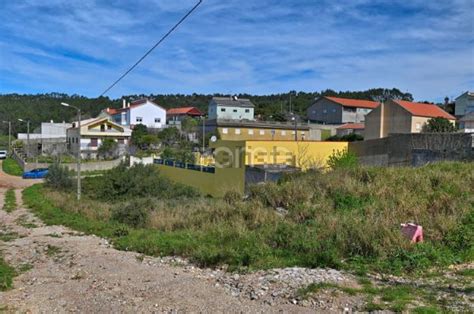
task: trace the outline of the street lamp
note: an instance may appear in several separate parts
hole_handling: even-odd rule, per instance
[[[11,121],[1,121],[4,123],[8,123],[8,129],[9,127],[8,132],[8,153],[11,154]]]
[[[76,107],[63,102],[61,102],[61,106],[69,107],[77,110],[78,120],[78,134],[77,145],[78,143],[77,152],[77,158],[76,156],[77,162],[77,200],[81,200],[81,113],[80,109]]]
[[[297,141],[297,120],[295,116],[293,115],[291,118],[292,121],[294,121],[294,129],[295,137],[295,141]]]
[[[26,157],[28,160],[30,153],[29,155],[30,145],[30,120],[17,119],[21,122],[26,122],[27,124],[27,147],[25,153],[26,153]]]

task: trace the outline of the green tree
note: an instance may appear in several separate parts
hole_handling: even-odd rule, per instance
[[[118,143],[112,139],[103,139],[102,143],[98,149],[98,155],[103,158],[113,158],[117,157],[118,153]]]
[[[423,127],[423,132],[430,133],[450,133],[455,132],[457,131],[456,126],[447,119],[442,117],[437,117],[435,118],[429,119],[425,125]]]
[[[196,119],[189,117],[185,117],[187,118],[184,118],[181,124],[182,131],[186,133],[191,133],[196,132],[198,124],[198,122]]]
[[[173,127],[169,127],[164,129],[158,133],[158,137],[167,145],[170,145],[175,143],[179,140],[180,134],[179,130],[177,128]]]
[[[142,124],[137,124],[133,129],[131,137],[132,143],[132,144],[138,147],[138,148],[142,148],[143,144],[143,137],[147,135],[148,135],[148,130],[146,126]]]

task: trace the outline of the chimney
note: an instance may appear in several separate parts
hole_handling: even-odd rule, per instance
[[[127,104],[126,106],[126,101],[127,100],[123,99],[123,108],[126,108]]]
[[[130,102],[128,102],[127,107],[130,107]]]

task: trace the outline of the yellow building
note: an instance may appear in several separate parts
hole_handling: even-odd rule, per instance
[[[366,116],[365,123],[364,139],[366,140],[386,137],[390,134],[405,133],[420,133],[427,122],[430,118],[442,117],[447,119],[454,123],[456,119],[436,105],[420,103],[416,103],[399,100],[390,100],[380,105]]]
[[[325,168],[329,157],[336,151],[346,150],[348,147],[348,142],[332,142],[310,141],[225,141],[221,140],[210,145],[214,150],[215,161],[216,167],[223,166],[237,166],[241,164],[239,158],[243,158],[244,166],[277,165],[283,165],[300,168],[304,170],[311,168]]]
[[[296,139],[300,141],[310,140],[310,127],[305,123],[262,121],[238,120],[208,120],[206,123],[206,128],[207,132],[218,132],[220,139],[225,140],[237,141],[254,140],[271,141],[294,140]]]

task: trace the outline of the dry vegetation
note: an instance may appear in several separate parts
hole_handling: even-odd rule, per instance
[[[262,268],[292,266],[349,268],[360,272],[379,271],[394,273],[407,272],[419,272],[437,266],[442,267],[455,263],[473,260],[474,226],[474,165],[469,163],[443,163],[419,168],[381,168],[347,167],[326,173],[310,172],[286,178],[278,183],[271,183],[252,187],[246,200],[230,195],[222,200],[200,197],[186,189],[185,195],[169,197],[161,193],[159,198],[148,195],[133,198],[133,194],[123,194],[120,202],[105,202],[92,199],[95,195],[104,195],[101,191],[85,191],[89,197],[77,204],[72,193],[46,191],[41,203],[33,198],[43,191],[37,186],[27,191],[25,195],[28,202],[46,222],[66,224],[86,232],[96,233],[111,238],[117,247],[153,255],[179,254],[188,257],[200,264],[208,266],[227,264],[234,268]],[[414,222],[423,225],[426,243],[412,246],[400,233],[399,224],[405,222]],[[289,213],[283,217],[274,210],[278,207],[284,207]],[[143,182],[154,183],[150,177]],[[100,185],[90,183],[88,188]],[[148,172],[141,170],[141,175]],[[126,175],[133,175],[133,170]]]

